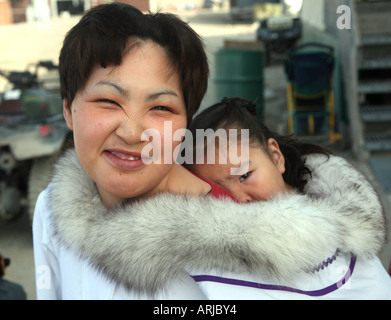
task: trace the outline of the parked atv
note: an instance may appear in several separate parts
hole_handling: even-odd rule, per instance
[[[53,160],[58,154],[70,136],[70,132],[63,118],[62,109],[62,102],[59,91],[57,67],[50,61],[41,61],[36,64],[31,65],[23,72],[10,72],[0,71],[0,75],[8,80],[7,88],[0,96],[0,217],[7,220],[11,219],[22,213],[26,207],[32,219],[36,200],[39,194],[47,185],[50,180]],[[55,77],[50,78],[54,73]],[[43,75],[41,71],[46,71]]]
[[[259,27],[257,30],[257,39],[265,44],[265,61],[266,65],[270,65],[273,55],[283,55],[289,52],[290,49],[294,47],[297,42],[301,37],[302,31],[302,26],[300,18],[282,14],[284,15],[274,16],[261,20]]]

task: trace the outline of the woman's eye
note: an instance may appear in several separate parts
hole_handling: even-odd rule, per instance
[[[99,99],[98,102],[102,102],[104,103],[118,105],[118,106],[120,105],[116,102],[112,100],[108,99]]]
[[[239,181],[242,182],[248,178],[251,174],[251,172],[247,172],[247,173],[239,177]]]
[[[170,108],[163,106],[156,106],[151,109],[161,111],[167,111],[171,112],[172,110]]]

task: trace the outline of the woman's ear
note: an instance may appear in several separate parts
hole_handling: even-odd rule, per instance
[[[281,151],[278,143],[275,139],[271,138],[269,138],[267,142],[267,145],[269,153],[273,161],[279,170],[282,175],[285,171],[285,158]]]
[[[72,117],[71,106],[69,106],[68,102],[65,98],[63,101],[63,114],[66,122],[70,130],[73,130],[73,121]]]

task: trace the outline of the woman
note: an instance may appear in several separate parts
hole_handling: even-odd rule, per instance
[[[184,22],[172,15],[166,14],[144,14],[131,6],[114,3],[96,7],[90,10],[66,36],[60,56],[60,69],[61,91],[64,102],[64,116],[69,128],[73,131],[76,154],[74,168],[76,175],[70,185],[56,187],[52,185],[40,195],[36,208],[34,226],[35,256],[39,280],[45,280],[42,270],[50,270],[50,286],[38,285],[38,298],[136,298],[139,294],[119,291],[76,253],[75,256],[62,245],[62,240],[52,234],[61,232],[62,224],[52,224],[53,212],[57,207],[64,211],[72,199],[65,197],[53,201],[55,193],[66,194],[67,188],[73,188],[80,183],[78,179],[85,175],[91,180],[95,193],[94,201],[86,203],[93,212],[101,210],[112,210],[129,199],[151,196],[160,192],[183,193],[197,195],[207,194],[211,189],[210,185],[174,162],[146,165],[149,155],[142,155],[142,149],[151,142],[143,140],[141,136],[145,130],[153,128],[164,138],[164,122],[170,122],[172,132],[185,127],[198,107],[206,89],[208,74],[207,60],[201,40]],[[155,144],[162,142],[161,151],[164,155],[165,146],[175,147],[180,141],[163,141],[151,141]],[[87,208],[83,209],[74,213],[81,216]],[[83,166],[82,175],[78,171],[78,165]],[[192,281],[192,286],[198,290],[196,284]]]

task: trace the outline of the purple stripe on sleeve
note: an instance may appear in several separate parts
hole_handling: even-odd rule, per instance
[[[197,282],[202,282],[207,281],[239,286],[243,286],[250,287],[258,289],[267,290],[275,290],[292,292],[316,297],[325,295],[337,290],[343,286],[349,280],[352,275],[355,266],[356,260],[356,256],[352,255],[350,263],[349,268],[344,276],[337,282],[329,286],[322,289],[310,291],[306,291],[285,286],[265,284],[248,281],[241,280],[209,275],[196,275],[191,277]]]

